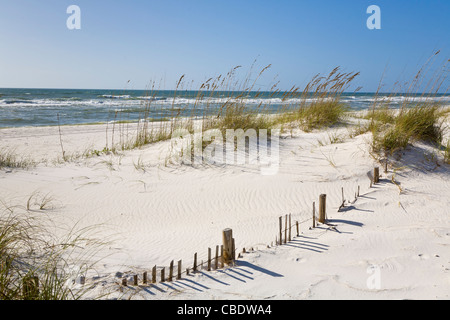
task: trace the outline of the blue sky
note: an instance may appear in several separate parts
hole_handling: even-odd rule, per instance
[[[280,89],[287,89],[294,85],[302,87],[317,73],[327,73],[337,66],[348,72],[358,70],[361,74],[355,81],[355,85],[363,87],[361,91],[375,91],[386,68],[385,85],[386,91],[396,80],[409,79],[435,50],[440,49],[443,57],[450,57],[450,0],[418,0],[317,0],[313,1],[217,0],[135,0],[131,1],[81,0],[0,0],[0,87],[57,88],[143,89],[154,80],[159,89],[172,89],[181,74],[198,84],[210,77],[225,74],[234,66],[241,65],[243,78],[256,58],[256,71],[269,64],[273,65],[257,83],[262,89],[268,88],[276,81],[280,81]],[[81,10],[81,30],[69,30],[66,25],[68,5],[77,4]],[[378,5],[381,10],[381,30],[369,30],[365,24],[370,15],[365,12],[369,5]]]

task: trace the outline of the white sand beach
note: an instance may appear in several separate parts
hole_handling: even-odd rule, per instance
[[[449,299],[450,293],[450,166],[442,162],[442,155],[430,146],[418,143],[406,149],[401,159],[390,159],[388,172],[370,155],[370,133],[349,137],[350,128],[340,127],[306,133],[300,130],[281,134],[279,171],[273,175],[262,175],[258,167],[249,165],[175,165],[168,162],[169,141],[158,142],[135,150],[89,157],[76,157],[66,162],[62,161],[61,141],[66,155],[82,154],[87,149],[102,150],[105,146],[105,125],[61,126],[61,137],[57,127],[9,128],[0,130],[0,147],[38,162],[37,166],[27,169],[0,169],[0,198],[6,206],[25,206],[31,195],[39,196],[48,195],[50,201],[42,210],[32,203],[30,214],[45,216],[54,223],[53,232],[61,237],[70,232],[90,228],[90,235],[109,242],[97,250],[90,258],[98,261],[86,276],[85,286],[91,288],[84,298],[88,299],[103,295],[108,299],[302,299]],[[209,271],[205,268],[170,282],[142,285],[141,278],[144,271],[151,273],[152,266],[165,267],[167,276],[170,261],[182,260],[183,270],[192,266],[194,253],[198,253],[198,264],[207,259],[208,247],[215,253],[216,245],[222,244],[222,230],[232,228],[239,256],[235,266]],[[276,246],[279,217],[291,214],[292,223],[299,222],[300,234],[293,228],[291,242]],[[313,201],[317,208],[320,194],[327,194],[327,223],[312,228]],[[380,166],[381,181],[371,187],[367,173],[372,172],[375,166]],[[131,284],[134,273],[139,275],[140,286],[121,287],[122,276],[126,276]],[[342,187],[344,191],[345,207],[338,211],[342,203]],[[75,288],[84,287],[76,280]],[[330,136],[340,138],[331,143]]]

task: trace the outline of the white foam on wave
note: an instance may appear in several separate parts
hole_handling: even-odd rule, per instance
[[[132,97],[129,95],[101,95],[100,97],[104,98],[113,99],[129,99]]]
[[[262,105],[266,106],[275,105],[292,105],[315,102],[318,98],[290,98],[284,99],[277,97],[262,98],[242,97],[205,97],[201,98],[189,97],[174,97],[170,98],[146,96],[134,97],[127,95],[118,96],[108,95],[102,95],[103,98],[83,100],[79,98],[71,98],[63,99],[59,98],[51,99],[35,99],[31,100],[17,99],[0,99],[0,108],[34,108],[38,107],[42,108],[65,107],[115,107],[119,108],[136,107],[167,106],[178,105],[176,106],[210,105],[223,105],[229,103],[244,103],[250,105]],[[359,105],[370,104],[376,101],[390,103],[394,105],[406,102],[450,102],[450,96],[435,96],[431,97],[423,96],[391,96],[383,95],[378,97],[372,96],[345,96],[341,97],[341,102]],[[324,98],[325,102],[334,98]]]

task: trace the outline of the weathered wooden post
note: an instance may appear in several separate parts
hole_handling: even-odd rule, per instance
[[[285,235],[284,242],[286,245],[287,241],[287,222],[288,216],[286,213],[285,218]]]
[[[138,275],[134,275],[133,278],[133,285],[136,286],[138,285]]]
[[[220,246],[216,245],[215,258],[215,269],[217,270],[219,266],[218,264],[219,252],[219,247]]]
[[[182,260],[179,260],[178,263],[177,275],[176,279],[179,280],[181,279],[181,274],[182,264]]]
[[[127,279],[125,275],[122,279],[122,286],[127,286]]]
[[[169,270],[169,274],[168,281],[171,282],[172,282],[173,278],[173,270],[174,266],[174,262],[173,259],[170,263]]]
[[[326,217],[326,194],[321,194],[319,198],[319,222],[321,223],[325,223]]]
[[[296,221],[296,225],[297,237],[299,236],[299,225],[298,221]]]
[[[315,208],[315,202],[313,202],[313,228],[315,228],[316,224]]]
[[[236,239],[232,238],[232,260],[233,264],[236,259],[235,254],[236,253],[235,240]]]
[[[211,248],[208,248],[208,260],[207,267],[207,271],[211,271]]]
[[[156,264],[152,269],[152,283],[156,283]]]
[[[378,183],[379,181],[379,167],[375,167],[374,170],[374,176],[373,181],[374,183]]]
[[[282,243],[282,216],[280,216],[279,219],[279,242],[278,242],[280,246]]]
[[[197,253],[195,253],[194,256],[193,271],[194,272],[198,271],[197,270]]]
[[[146,270],[143,274],[143,283],[146,284],[148,283],[147,272]]]
[[[289,236],[289,241],[291,241],[291,214],[289,214],[289,234],[288,232]]]
[[[227,228],[223,230],[222,234],[223,246],[223,262],[227,264],[231,263],[233,259],[233,246],[232,229]]]
[[[342,202],[338,210],[338,212],[342,209],[340,208],[344,208],[345,206],[344,190],[343,186],[341,189],[342,193]]]
[[[162,283],[165,282],[165,267],[162,267],[161,274],[160,273],[161,278],[160,282]]]
[[[220,248],[220,256],[221,258],[220,257],[221,264],[222,269],[224,266],[224,260],[223,255],[224,257],[224,252],[223,245],[221,245]]]

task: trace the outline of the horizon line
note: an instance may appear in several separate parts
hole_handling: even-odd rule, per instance
[[[260,93],[285,93],[291,90],[281,90],[276,92],[272,91],[262,91],[254,90],[250,91],[246,90],[202,90],[170,89],[159,89],[155,90],[143,89],[115,89],[109,88],[105,89],[97,88],[62,88],[40,87],[42,88],[34,87],[36,88],[28,87],[0,87],[0,90],[9,90],[7,89],[17,90],[21,89],[23,90],[27,89],[32,90],[81,90],[86,91],[90,90],[99,91],[137,91],[160,92],[168,91],[193,92],[203,91],[206,92],[236,92],[243,93],[241,92]],[[381,92],[371,91],[346,91],[341,94],[398,94],[421,95],[450,95],[450,92],[433,93],[425,92],[407,93],[409,92],[395,92],[385,91]],[[313,93],[312,91],[307,93]]]

